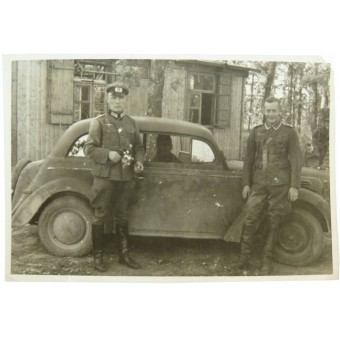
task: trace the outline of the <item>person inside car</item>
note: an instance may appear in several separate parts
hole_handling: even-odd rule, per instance
[[[156,144],[157,148],[157,152],[155,156],[152,160],[152,162],[171,162],[180,163],[180,160],[171,152],[172,148],[172,140],[170,136],[171,135],[163,134],[159,134],[157,137]]]

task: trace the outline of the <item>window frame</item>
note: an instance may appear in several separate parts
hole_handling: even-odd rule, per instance
[[[216,95],[217,83],[216,85],[217,78],[215,74],[210,72],[202,72],[190,71],[188,77],[188,89],[189,93],[188,100],[188,121],[192,122],[191,117],[191,110],[198,110],[198,122],[194,122],[194,123],[202,125],[202,126],[211,127],[215,125],[216,117]],[[193,83],[193,88],[191,88],[191,77],[195,76],[209,76],[213,78],[213,86],[212,90],[195,89]],[[203,94],[212,94],[211,102],[210,124],[202,124],[202,108]],[[192,96],[196,94],[200,94],[200,100],[199,107],[191,105]]]

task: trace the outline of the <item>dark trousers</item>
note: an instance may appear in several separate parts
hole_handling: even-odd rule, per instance
[[[291,209],[291,204],[288,200],[289,185],[270,186],[266,186],[254,184],[251,189],[251,193],[249,197],[245,208],[246,216],[243,227],[243,230],[241,240],[241,262],[245,264],[248,260],[250,254],[253,241],[260,220],[264,215],[267,228],[265,235],[265,243],[263,251],[263,257],[264,259],[272,257],[273,248],[275,244],[280,222],[284,216],[290,213]]]
[[[128,207],[131,190],[130,189],[130,182],[126,181],[115,181],[99,177],[95,177],[94,182],[92,188],[92,196],[91,205],[95,210],[95,217],[93,223],[96,224],[104,224],[107,216],[112,208],[114,215],[115,223],[120,225],[127,224],[128,220]]]
[[[288,200],[289,185],[267,186],[254,184],[251,189],[251,193],[249,197],[245,208],[246,216],[246,224],[256,224],[262,216],[263,212],[269,221],[273,219],[280,219],[291,212],[291,204]]]

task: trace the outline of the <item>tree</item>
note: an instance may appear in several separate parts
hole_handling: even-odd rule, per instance
[[[157,117],[162,117],[162,105],[164,85],[165,75],[165,70],[169,65],[169,61],[165,60],[152,60],[151,63],[150,82],[149,86],[148,109],[147,115]]]
[[[274,83],[275,73],[277,63],[275,62],[270,62],[269,65],[268,69],[267,78],[266,82],[264,86],[264,90],[263,103],[265,99],[271,95],[273,83]]]

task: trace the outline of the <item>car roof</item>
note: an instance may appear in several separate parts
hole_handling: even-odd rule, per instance
[[[211,132],[205,127],[199,124],[184,121],[165,118],[137,116],[132,116],[136,121],[141,132],[154,132],[159,133],[180,134],[194,136],[209,141],[215,148],[219,149],[215,141]],[[51,153],[52,156],[64,156],[67,151],[67,148],[80,136],[88,132],[90,124],[95,118],[91,118],[82,120],[75,123],[70,126],[59,139]]]

